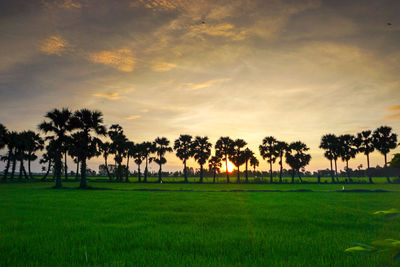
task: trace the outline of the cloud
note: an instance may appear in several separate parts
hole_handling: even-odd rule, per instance
[[[149,112],[149,109],[141,109],[140,112],[145,113]]]
[[[111,100],[117,100],[121,98],[119,93],[117,92],[112,92],[108,93],[95,93],[91,95],[97,97],[101,98],[105,98]]]
[[[161,62],[154,64],[152,67],[153,70],[159,72],[163,72],[168,71],[176,67],[177,65],[173,63],[165,62]]]
[[[178,89],[189,90],[197,90],[210,87],[216,84],[220,83],[231,80],[229,79],[215,79],[211,80],[199,83],[184,83],[179,86]]]
[[[233,40],[241,40],[245,39],[246,35],[246,31],[244,30],[237,30],[233,24],[227,23],[220,23],[222,24],[212,25],[204,24],[198,25],[194,25],[190,27],[191,35],[203,34],[211,36],[220,36],[230,38]]]
[[[97,63],[103,64],[114,68],[120,71],[129,72],[133,71],[136,61],[135,57],[133,53],[130,49],[121,49],[117,50],[105,50],[98,52],[89,54],[89,58],[92,62]]]
[[[387,109],[390,111],[396,111],[400,110],[400,105],[394,105],[390,107]]]
[[[54,36],[50,36],[45,39],[41,41],[40,50],[45,53],[49,55],[61,55],[61,53],[65,51],[67,46],[68,46],[68,42],[60,37],[58,36],[52,35]]]
[[[396,113],[396,114],[386,116],[385,119],[400,119],[400,113]]]
[[[66,9],[80,9],[82,8],[82,4],[78,1],[74,0],[42,0],[42,3],[45,7],[50,8],[54,7]]]
[[[140,115],[132,115],[124,118],[127,120],[133,120],[137,119],[141,117]]]
[[[145,8],[152,9],[155,11],[169,11],[177,9],[191,2],[193,2],[189,0],[138,0],[140,1],[132,2],[130,6],[133,7],[144,6]]]

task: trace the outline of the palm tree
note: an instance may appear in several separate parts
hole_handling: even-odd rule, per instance
[[[46,144],[45,150],[46,148],[46,153],[43,153],[42,158],[41,158],[39,163],[42,164],[48,164],[47,170],[45,174],[42,178],[41,180],[45,180],[49,174],[52,166],[52,162],[55,157],[55,141],[53,140],[51,140],[47,146]]]
[[[108,164],[108,157],[111,152],[111,146],[110,142],[105,141],[107,142],[102,142],[100,145],[100,151],[104,159],[106,172],[107,172],[107,176],[109,177],[109,180],[112,180],[112,177],[109,171]]]
[[[55,188],[61,188],[62,186],[61,180],[62,158],[62,148],[65,143],[67,138],[67,134],[71,129],[70,121],[72,113],[68,109],[63,109],[61,110],[55,109],[47,113],[45,116],[50,121],[44,121],[39,125],[39,129],[46,134],[53,134],[46,137],[46,140],[54,141],[54,166],[56,179],[56,183]]]
[[[133,156],[134,160],[138,167],[138,182],[141,182],[141,173],[140,166],[146,158],[145,155],[146,144],[144,141],[143,143],[137,144],[135,146],[134,152]]]
[[[28,174],[31,180],[33,178],[31,170],[31,161],[37,160],[37,156],[35,154],[36,151],[43,150],[44,146],[44,141],[39,135],[32,131],[27,131],[25,135],[26,139],[26,148],[28,163]]]
[[[0,122],[0,150],[4,148],[6,144],[6,138],[8,131],[6,127],[2,124]]]
[[[339,136],[340,152],[340,156],[342,160],[342,161],[346,162],[346,170],[349,181],[351,181],[350,175],[349,172],[349,166],[348,164],[350,159],[355,157],[357,153],[357,149],[354,144],[354,136],[353,136],[349,134],[347,134]]]
[[[86,170],[87,168],[86,162],[93,157],[100,155],[99,148],[101,141],[92,134],[106,136],[106,129],[103,123],[102,113],[99,111],[93,111],[86,109],[82,109],[75,112],[71,120],[73,128],[79,131],[73,134],[73,138],[79,142],[80,146],[78,152],[81,163],[81,173],[80,188],[84,189],[87,188]]]
[[[279,183],[282,183],[282,179],[283,165],[283,158],[288,147],[288,145],[286,142],[282,141],[277,141],[275,148],[278,153],[280,169],[279,176]]]
[[[212,156],[209,161],[209,168],[211,172],[212,170],[213,176],[213,183],[217,182],[216,181],[216,173],[219,172],[220,169],[222,165],[221,162],[221,158],[217,156]]]
[[[8,142],[10,146],[11,144],[12,149],[12,153],[10,156],[10,157],[12,161],[11,174],[10,179],[13,180],[14,178],[17,161],[17,150],[19,135],[19,133],[15,132],[11,132],[8,137]]]
[[[18,159],[20,166],[19,175],[19,179],[22,179],[22,175],[24,174],[26,180],[28,180],[28,178],[24,165],[24,160],[27,159],[27,153],[26,155],[28,139],[28,135],[26,131],[23,132],[19,133],[18,133],[16,141],[16,151],[15,156],[17,161]]]
[[[245,147],[248,144],[242,139],[236,139],[233,144],[232,149],[232,153],[228,156],[230,161],[237,167],[237,183],[240,183],[240,166],[245,163],[243,155],[243,151],[241,149]]]
[[[339,155],[340,149],[338,138],[338,137],[333,134],[327,134],[323,136],[322,137],[321,142],[319,147],[325,150],[324,155],[330,162],[330,168],[331,172],[332,182],[333,184],[335,182],[334,178],[333,163],[334,160],[335,164],[335,168],[336,178],[337,176],[337,159]]]
[[[286,152],[286,162],[292,169],[292,183],[294,183],[294,178],[296,171],[298,174],[299,178],[301,182],[303,182],[301,177],[300,174],[300,169],[301,169],[308,165],[311,159],[311,155],[309,154],[304,153],[310,149],[305,144],[300,141],[298,141],[290,144]]]
[[[176,151],[176,155],[179,159],[183,161],[184,167],[184,179],[185,183],[188,183],[187,170],[186,163],[189,158],[193,156],[192,149],[192,136],[188,135],[180,135],[180,137],[174,141],[174,150]]]
[[[117,124],[115,124],[110,126],[108,133],[109,136],[112,141],[110,149],[110,153],[114,154],[114,162],[115,160],[117,166],[116,173],[116,180],[119,182],[123,181],[122,180],[122,161],[123,159],[126,155],[126,142],[128,141],[126,137],[123,132],[123,130],[121,126]]]
[[[135,142],[129,141],[127,142],[126,143],[126,154],[127,158],[126,167],[125,173],[126,171],[126,182],[129,182],[129,161],[130,157],[134,157],[134,156],[136,152],[136,147],[134,143]]]
[[[250,182],[248,180],[248,164],[250,160],[251,160],[253,156],[254,158],[254,152],[253,152],[248,148],[246,148],[243,152],[242,154],[244,162],[245,162],[245,173],[246,183]]]
[[[211,154],[211,150],[212,144],[208,141],[208,137],[204,137],[196,136],[192,144],[192,148],[191,148],[194,159],[199,163],[200,167],[200,181],[198,182],[202,183],[203,181],[203,166],[207,161],[209,158]]]
[[[215,146],[216,154],[219,157],[226,162],[225,163],[225,164],[227,183],[229,183],[228,161],[229,156],[233,153],[233,149],[234,141],[229,137],[220,137],[217,141]]]
[[[141,144],[143,145],[142,150],[143,156],[145,160],[145,166],[144,177],[143,182],[147,183],[148,173],[148,165],[150,160],[150,162],[152,161],[152,157],[150,157],[151,154],[155,152],[155,147],[154,143],[150,142],[145,142]]]
[[[382,126],[378,128],[373,132],[373,143],[375,148],[383,155],[384,155],[384,163],[385,169],[387,166],[387,154],[391,151],[389,150],[393,149],[397,147],[397,135],[394,133],[392,133],[392,128],[387,126]],[[388,183],[392,183],[389,177],[387,177],[387,178]]]
[[[156,157],[153,157],[153,159],[159,166],[159,173],[158,171],[159,178],[159,182],[162,183],[162,165],[166,163],[167,161],[165,157],[166,152],[172,152],[173,150],[169,145],[170,141],[167,138],[163,137],[157,137],[154,142],[154,145]]]
[[[264,138],[262,143],[259,147],[260,154],[263,158],[264,160],[266,159],[270,166],[270,183],[273,183],[272,169],[272,165],[276,160],[279,155],[279,152],[277,148],[278,142],[274,137],[270,136]]]
[[[373,184],[372,178],[369,171],[370,167],[370,161],[369,157],[370,153],[374,152],[375,148],[373,142],[372,131],[368,130],[364,131],[361,131],[363,132],[357,134],[357,136],[354,141],[355,141],[355,146],[357,147],[359,152],[364,153],[365,156],[366,154],[367,160],[367,172],[369,180],[369,183]]]
[[[2,180],[6,182],[7,178],[11,162],[12,161],[13,161],[15,149],[15,141],[17,134],[16,132],[10,132],[6,130],[8,129],[2,129],[5,130],[5,133],[3,133],[3,141],[6,146],[8,151],[6,156],[2,157],[3,158],[1,159],[6,161],[6,164],[3,177]]]
[[[256,167],[259,166],[259,160],[253,155],[250,159],[250,164],[253,168],[253,176],[255,176],[256,171]]]

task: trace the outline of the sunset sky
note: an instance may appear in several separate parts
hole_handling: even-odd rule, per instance
[[[158,136],[165,136],[173,142],[180,134],[208,135],[213,143],[221,136],[245,139],[252,150],[258,153],[258,147],[264,137],[271,135],[288,142],[300,140],[309,145],[312,158],[308,170],[327,168],[329,164],[318,147],[322,135],[326,133],[344,134],[389,125],[400,135],[400,1],[361,0],[357,1],[233,0],[226,1],[184,0],[117,0],[40,0],[6,0],[0,2],[0,121],[11,130],[36,129],[46,112],[54,108],[67,107],[74,110],[84,107],[103,111],[106,126],[116,123],[122,125],[128,137],[135,142],[153,140]],[[183,167],[172,152],[168,157],[167,170],[177,170]],[[360,155],[349,163],[354,169],[361,163],[366,166],[364,155]],[[383,157],[375,152],[370,163],[383,165]],[[96,170],[101,159],[94,159],[88,165]],[[262,162],[260,169],[267,169],[266,163]],[[199,167],[192,161],[189,166]]]

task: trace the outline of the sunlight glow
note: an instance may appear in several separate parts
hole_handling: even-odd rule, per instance
[[[236,170],[236,168],[233,163],[228,160],[228,172],[231,173],[235,170]],[[224,160],[223,162],[220,163],[222,163],[222,167],[220,169],[221,172],[226,172],[226,164]]]

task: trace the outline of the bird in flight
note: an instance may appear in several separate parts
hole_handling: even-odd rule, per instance
[[[388,22],[387,24],[388,26],[392,26],[392,23]]]

